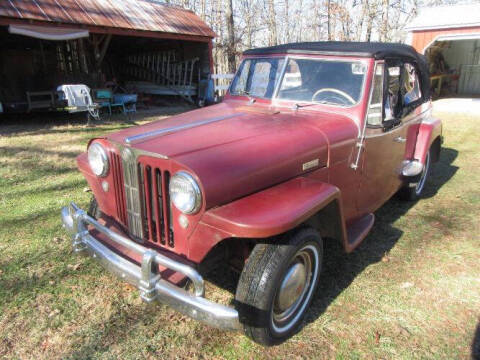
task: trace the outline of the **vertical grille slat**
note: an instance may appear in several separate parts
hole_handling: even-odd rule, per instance
[[[145,198],[145,203],[146,219],[148,232],[147,236],[149,241],[154,241],[153,229],[154,229],[152,210],[152,198],[151,193],[152,195],[151,187],[152,189],[151,175],[152,171],[150,166],[145,166],[143,173],[143,179]]]
[[[162,193],[163,209],[167,211],[163,212],[164,227],[164,231],[166,242],[170,247],[174,247],[173,236],[173,232],[171,232],[170,227],[171,220],[170,217],[169,205],[168,192],[167,181],[169,180],[169,176],[168,172],[163,172],[163,180],[161,184],[162,186]]]
[[[127,225],[127,221],[126,208],[123,183],[124,184],[123,176],[123,172],[120,157],[116,153],[112,152],[111,155],[113,176],[115,197],[117,214],[121,222],[125,225]]]
[[[169,172],[158,166],[155,160],[150,161],[148,157],[144,156],[138,159],[129,148],[120,148],[122,156],[117,156],[117,163],[115,171],[123,174],[123,178],[119,177],[115,180],[123,184],[124,194],[122,203],[124,216],[125,222],[128,226],[129,233],[138,241],[154,243],[159,246],[174,248],[175,246],[170,207],[170,203],[168,195]],[[120,170],[120,164],[124,166]]]
[[[163,217],[163,203],[161,198],[162,196],[162,188],[161,184],[162,178],[161,171],[157,168],[153,173],[154,180],[153,183],[154,184],[153,189],[153,194],[155,210],[156,218],[156,225],[157,243],[158,241],[163,245],[165,245],[165,238],[162,234],[164,224]]]

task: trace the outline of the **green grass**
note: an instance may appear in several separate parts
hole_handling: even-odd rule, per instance
[[[436,165],[426,189],[426,197],[417,203],[403,203],[393,199],[376,213],[376,224],[365,242],[352,254],[344,255],[337,244],[327,244],[324,270],[319,290],[301,332],[284,344],[271,348],[261,348],[239,333],[228,333],[209,328],[160,305],[148,306],[139,300],[137,291],[114,279],[92,260],[74,256],[60,224],[59,209],[72,200],[85,208],[91,194],[84,191],[86,183],[76,169],[75,156],[85,149],[88,139],[127,126],[119,123],[104,124],[93,129],[59,122],[43,127],[29,123],[12,126],[0,125],[0,283],[0,358],[24,359],[147,358],[231,359],[262,358],[406,359],[419,358],[444,359],[471,358],[474,332],[480,321],[480,169],[480,143],[478,139],[479,119],[459,114],[435,114],[444,120],[445,143],[440,162]],[[231,294],[209,282],[206,297],[220,299],[231,298]]]

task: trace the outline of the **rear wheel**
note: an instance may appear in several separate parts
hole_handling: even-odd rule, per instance
[[[404,200],[410,201],[414,201],[420,198],[423,194],[426,183],[430,174],[431,161],[431,157],[432,148],[427,153],[423,170],[417,183],[407,183],[400,191],[399,196]]]
[[[322,264],[323,252],[322,240],[316,230],[309,228],[304,228],[286,236],[282,241],[273,243],[262,243],[255,246],[242,272],[236,292],[236,304],[246,335],[262,345],[273,345],[281,343],[293,335],[300,325],[317,287]]]

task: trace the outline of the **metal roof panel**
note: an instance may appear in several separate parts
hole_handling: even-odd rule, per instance
[[[215,34],[210,27],[193,12],[179,7],[150,0],[7,0],[0,3],[0,16],[18,19],[44,21],[59,23],[88,25],[147,31],[161,32],[210,37],[215,37]]]

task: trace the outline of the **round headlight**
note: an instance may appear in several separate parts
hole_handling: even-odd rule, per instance
[[[107,154],[105,150],[101,144],[97,143],[93,143],[88,149],[88,161],[91,168],[94,174],[98,176],[103,177],[107,175],[109,168],[109,163]]]
[[[185,172],[181,171],[172,176],[169,186],[170,199],[177,208],[177,209],[186,214],[191,214],[196,212],[200,209],[202,201],[201,191],[197,183],[191,175]]]

